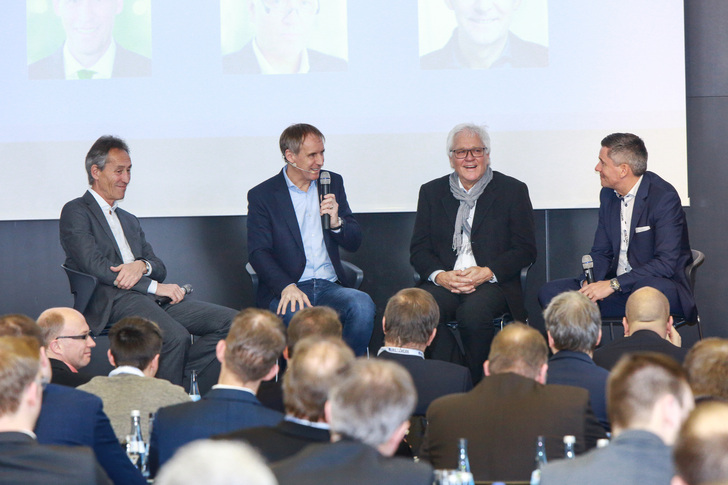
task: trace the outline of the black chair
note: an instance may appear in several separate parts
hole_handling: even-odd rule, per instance
[[[690,287],[691,293],[695,294],[696,271],[705,262],[705,256],[703,252],[695,249],[691,249],[693,261],[685,267],[685,271]],[[700,340],[704,339],[699,315],[696,317],[695,322],[689,322],[684,315],[673,315],[673,326],[676,328],[686,325],[697,325]],[[602,317],[602,326],[608,325],[609,327],[611,340],[614,340],[614,325],[621,326],[623,317]]]
[[[341,261],[345,273],[348,280],[355,282],[350,288],[359,289],[363,281],[363,271],[357,266],[347,261]],[[250,276],[254,292],[257,293],[259,282],[258,276],[251,264],[247,262],[245,268]]]
[[[98,284],[98,279],[94,276],[71,269],[64,265],[61,266],[65,271],[68,278],[71,292],[74,297],[74,303],[73,308],[82,313],[85,311],[92,296]]]

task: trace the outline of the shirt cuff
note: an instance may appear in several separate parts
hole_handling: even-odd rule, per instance
[[[498,283],[497,277],[494,273],[492,277],[488,282],[489,283]]]
[[[444,272],[444,270],[436,270],[429,276],[428,280],[430,281],[437,286],[442,286],[438,284],[437,284],[435,280],[437,275],[440,273]]]
[[[151,294],[156,294],[156,293],[158,286],[158,282],[154,280],[152,280],[147,290],[148,293]]]

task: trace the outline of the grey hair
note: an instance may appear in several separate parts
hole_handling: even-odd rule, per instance
[[[109,152],[113,149],[119,149],[124,151],[130,153],[128,146],[125,141],[117,137],[109,135],[105,135],[97,139],[92,146],[86,156],[85,162],[85,166],[87,173],[89,185],[93,185],[94,181],[92,174],[92,165],[98,166],[99,170],[103,170],[107,161]]]
[[[601,325],[601,316],[598,306],[588,298],[577,291],[568,291],[560,294],[553,298],[544,312],[545,327],[553,339],[555,346],[558,350],[566,350],[589,353],[596,347]]]
[[[607,148],[609,157],[614,161],[614,155],[620,154],[623,158],[624,162],[631,168],[632,172],[635,176],[640,176],[644,174],[647,167],[648,153],[643,141],[639,136],[629,133],[614,133],[605,137],[601,142],[601,146]]]
[[[475,135],[479,137],[486,149],[486,153],[490,153],[491,145],[490,137],[485,126],[477,125],[473,123],[462,123],[455,126],[448,134],[446,145],[446,154],[450,157],[450,152],[453,148],[454,141],[455,137],[461,133],[466,133]]]

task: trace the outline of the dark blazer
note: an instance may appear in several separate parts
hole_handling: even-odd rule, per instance
[[[43,392],[42,408],[34,430],[39,443],[44,444],[92,448],[99,463],[111,480],[117,485],[143,485],[147,482],[132,464],[121,447],[108,418],[103,410],[101,399],[91,394],[69,387],[53,384],[49,384]]]
[[[123,48],[117,44],[116,51],[112,73],[112,78],[121,77],[139,77],[150,76],[152,72],[150,59],[146,57]],[[65,72],[63,54],[63,47],[52,54],[28,66],[28,78],[36,80],[39,79],[65,79]]]
[[[312,443],[328,443],[330,439],[330,434],[328,430],[305,425],[290,421],[284,420],[273,426],[248,428],[212,437],[216,439],[239,440],[249,443],[270,463],[277,462],[294,455]]]
[[[623,291],[630,292],[637,281],[646,277],[658,277],[670,279],[675,282],[681,306],[688,321],[694,321],[697,315],[697,309],[684,269],[692,260],[687,224],[679,196],[673,186],[652,172],[645,172],[635,198],[630,230],[630,239],[627,257],[632,270],[617,278]],[[615,278],[619,258],[621,226],[620,217],[620,201],[613,189],[603,188],[600,193],[599,221],[591,253],[594,264],[594,276],[597,281]]]
[[[44,445],[39,444],[28,435],[20,432],[0,432],[0,483],[6,484],[61,485],[94,484],[110,484],[111,482],[96,461],[90,449],[84,447],[72,448]]]
[[[636,331],[628,337],[618,338],[595,350],[593,359],[597,365],[610,371],[624,354],[638,352],[658,352],[669,356],[676,360],[678,363],[682,364],[687,353],[687,349],[676,346],[653,331],[645,329]]]
[[[306,261],[301,234],[284,176],[282,172],[250,190],[248,194],[247,236],[249,261],[257,273],[260,281],[256,301],[257,307],[268,308],[273,298],[280,296],[283,289],[290,284],[298,282],[305,268]],[[359,225],[352,213],[346,197],[342,177],[334,172],[329,172],[331,176],[331,193],[335,194],[336,200],[339,206],[338,214],[345,222],[341,232],[323,231],[325,244],[332,264],[339,280],[346,286],[351,286],[353,282],[346,280],[339,254],[339,247],[352,252],[358,249],[362,240],[362,233]]]
[[[377,357],[397,362],[408,370],[414,381],[418,397],[417,405],[413,415],[425,415],[431,402],[439,397],[449,394],[467,392],[472,389],[472,381],[470,372],[468,368],[448,362],[437,360],[427,360],[414,356],[383,352]]]
[[[51,383],[72,387],[77,387],[90,381],[95,376],[79,372],[75,373],[63,362],[57,359],[49,358],[52,371]]]
[[[263,405],[268,408],[285,414],[285,407],[283,401],[282,383],[283,379],[283,375],[280,374],[277,381],[273,379],[261,382],[256,396]]]
[[[240,50],[224,56],[222,60],[224,74],[261,74],[261,69],[253,49],[251,41]],[[309,67],[309,72],[339,71],[343,71],[347,70],[347,63],[345,60],[310,49],[308,49]]]
[[[365,444],[349,440],[342,440],[335,443],[319,444],[311,445],[296,455],[275,464],[271,467],[280,485],[312,485],[345,483],[349,485],[431,485],[433,481],[433,469],[425,463],[416,463],[411,460],[397,457],[384,457],[374,448]]]
[[[544,46],[523,40],[509,31],[506,49],[501,56],[490,68],[510,67],[515,68],[536,68],[548,66],[548,49]],[[461,69],[466,68],[460,63],[457,41],[457,33],[455,32],[443,48],[420,57],[420,64],[422,69]]]
[[[533,211],[526,184],[494,170],[493,178],[477,201],[471,232],[471,243],[474,256],[479,266],[487,266],[493,271],[504,294],[513,317],[518,320],[525,320],[527,316],[520,282],[520,272],[522,268],[534,262],[537,254],[534,231]],[[424,184],[420,190],[416,217],[410,249],[411,256],[410,261],[423,280],[436,270],[452,270],[458,257],[452,247],[455,220],[460,203],[451,194],[448,175]]]
[[[422,450],[421,458],[429,460],[436,469],[454,469],[457,465],[459,437],[468,439],[468,453],[475,480],[528,481],[534,466],[534,457],[538,435],[545,436],[547,456],[561,456],[563,452],[563,435],[576,436],[575,452],[580,453],[595,446],[597,439],[605,437],[605,432],[590,410],[588,392],[580,388],[556,385],[542,385],[534,380],[512,373],[503,373],[486,377],[468,393],[445,396],[433,402],[427,412],[428,425]]]
[[[186,403],[160,408],[154,422],[151,438],[149,463],[153,475],[181,446],[198,439],[205,439],[215,435],[249,427],[276,425],[283,418],[282,414],[263,407],[256,397],[247,391],[231,389],[211,389],[200,401]]]
[[[578,387],[586,389],[589,393],[591,408],[598,420],[606,430],[610,429],[609,421],[606,408],[606,385],[609,372],[595,364],[593,360],[586,353],[562,350],[552,356],[548,362],[548,371],[547,384],[558,384]]]
[[[72,269],[96,276],[100,282],[84,313],[91,330],[97,335],[104,329],[109,320],[114,300],[122,292],[129,291],[116,288],[113,283],[118,275],[109,268],[124,263],[120,251],[104,215],[92,194],[88,191],[81,197],[70,201],[63,207],[59,223],[60,229],[60,241],[66,255],[65,265]],[[163,282],[167,274],[166,266],[154,253],[151,245],[147,242],[139,221],[136,217],[123,209],[117,207],[116,212],[132,252],[137,258],[149,261],[152,267],[152,273],[148,276],[143,276],[132,289],[145,295],[152,280]]]

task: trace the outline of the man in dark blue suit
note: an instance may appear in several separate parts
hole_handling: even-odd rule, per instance
[[[375,307],[374,303],[366,293],[350,288],[340,260],[339,246],[348,251],[357,251],[362,241],[361,230],[349,207],[341,175],[330,172],[330,193],[319,197],[319,178],[324,162],[324,136],[316,127],[306,124],[296,124],[288,127],[281,135],[279,142],[284,161],[288,164],[280,173],[250,190],[248,194],[247,230],[249,261],[259,276],[260,281],[256,302],[258,306],[279,313],[287,326],[294,312],[307,306],[328,305],[338,311],[343,327],[343,337],[357,355],[364,355],[371,337]],[[324,228],[320,215],[330,218],[330,228]]]
[[[162,408],[158,412],[152,430],[149,461],[151,473],[155,474],[159,467],[172,457],[177,449],[189,442],[240,429],[257,426],[274,426],[284,417],[281,413],[265,408],[255,396],[261,382],[273,378],[278,371],[277,360],[285,346],[285,334],[280,319],[268,311],[248,308],[236,316],[226,339],[219,341],[216,350],[218,359],[221,363],[220,377],[217,384],[198,402],[190,402]]]
[[[564,291],[577,290],[599,304],[602,316],[623,317],[628,296],[636,289],[647,286],[654,287],[666,295],[670,303],[670,313],[684,315],[691,322],[697,317],[697,310],[685,271],[692,258],[685,216],[679,196],[673,186],[653,173],[646,171],[648,154],[644,143],[638,136],[627,133],[614,133],[604,138],[595,170],[599,173],[603,189],[600,194],[599,222],[590,254],[593,260],[594,283],[584,285],[584,278],[555,280],[546,284],[539,293],[539,301],[544,308],[554,296]]]

